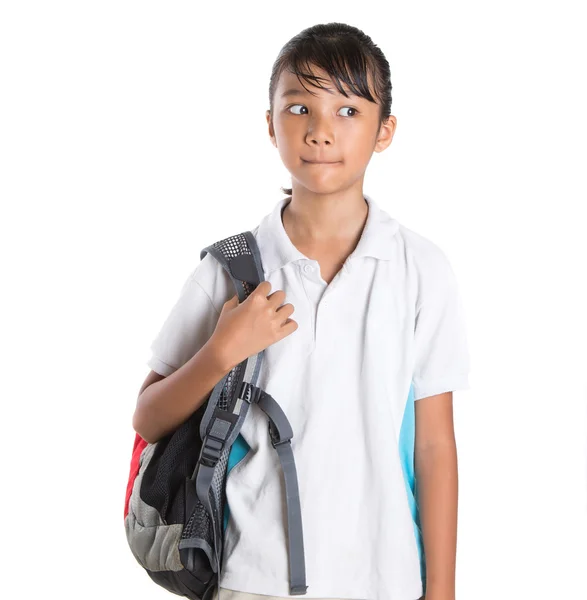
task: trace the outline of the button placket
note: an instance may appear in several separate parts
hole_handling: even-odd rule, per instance
[[[328,300],[330,294],[334,292],[336,287],[340,285],[340,280],[348,270],[349,265],[347,261],[329,284],[322,280],[319,270],[319,265],[308,262],[304,264],[300,265],[303,283],[308,299],[312,307],[312,336],[313,348],[315,348],[319,335],[319,331],[322,327],[320,315],[326,308],[324,303]]]
[[[312,280],[312,278],[307,275],[308,271],[307,267],[312,267],[307,263],[305,264],[300,264],[300,280],[305,293],[307,303],[309,308],[311,336],[311,343],[310,352],[314,350],[315,341],[316,307],[315,296],[314,290],[312,289],[315,284]]]

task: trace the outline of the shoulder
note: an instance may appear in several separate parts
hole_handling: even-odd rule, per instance
[[[397,235],[403,244],[407,255],[418,267],[438,266],[442,263],[447,264],[449,260],[445,252],[436,242],[425,236],[409,228],[401,223],[399,223]]]
[[[229,274],[225,269],[212,254],[207,253],[202,259],[190,276],[190,279],[194,285],[198,285],[208,296],[217,312],[220,313],[224,303],[236,294],[235,287]],[[259,227],[258,226],[250,231],[256,239]]]
[[[400,223],[398,230],[398,237],[403,245],[406,258],[410,266],[420,273],[436,273],[439,275],[448,275],[452,274],[452,267],[451,262],[446,252],[439,244],[427,237],[411,229]]]
[[[455,274],[450,260],[447,254],[439,244],[427,237],[411,229],[400,223],[398,230],[398,237],[403,245],[406,267],[415,283],[418,291],[418,300],[420,304],[425,297],[431,297],[438,294],[441,296],[456,285]]]

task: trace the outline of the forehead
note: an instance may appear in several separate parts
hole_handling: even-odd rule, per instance
[[[320,78],[315,81],[308,81],[286,69],[281,73],[276,90],[275,99],[284,101],[297,96],[313,97],[318,96],[325,98],[345,98],[344,94],[340,93],[334,82],[327,72],[314,66],[310,72],[313,77]],[[363,99],[359,96],[356,96],[344,82],[340,82],[348,97]],[[370,88],[372,80],[370,72],[368,78]]]

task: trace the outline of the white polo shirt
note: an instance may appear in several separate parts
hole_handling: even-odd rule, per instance
[[[417,600],[424,594],[425,562],[416,497],[414,462],[414,400],[444,392],[468,389],[469,359],[465,321],[455,275],[445,254],[436,244],[402,225],[364,194],[370,210],[359,243],[329,285],[321,277],[318,262],[305,256],[290,242],[280,215],[290,198],[286,196],[252,231],[259,247],[266,279],[271,283],[271,291],[284,290],[299,329],[266,349],[258,382],[282,407],[293,428],[292,446],[299,480],[308,591],[305,597],[381,600]],[[284,486],[278,456],[269,439],[266,415],[253,404],[240,433],[251,449],[228,474],[226,488],[230,517],[225,537],[225,552],[220,587],[251,593],[289,597],[288,548],[284,517]],[[186,280],[178,300],[151,346],[150,368],[166,377],[189,360],[212,335],[223,303],[235,294],[230,278],[209,253]]]

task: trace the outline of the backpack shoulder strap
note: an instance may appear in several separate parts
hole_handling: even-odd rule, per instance
[[[249,295],[264,278],[264,274],[260,252],[254,236],[251,231],[246,231],[216,242],[201,250],[200,255],[201,261],[209,253],[220,263],[230,276],[241,303]]]
[[[247,414],[249,405],[256,403],[269,419],[269,429],[272,445],[276,449],[284,475],[287,512],[286,512],[291,595],[305,595],[307,589],[300,499],[297,475],[291,443],[293,432],[287,417],[277,402],[263,390],[255,385],[259,371],[261,351],[249,367],[249,359],[245,360],[246,371],[238,365],[216,385],[208,401],[208,405],[199,427],[203,444],[196,475],[196,494],[214,520],[215,549],[222,548],[222,531],[220,525],[220,516],[214,512],[210,500],[210,490],[213,486],[216,466],[226,447],[229,453]],[[252,231],[246,231],[219,241],[202,249],[200,259],[210,253],[230,275],[241,303],[265,278],[259,249]],[[218,397],[225,392],[225,386],[229,386],[231,403],[218,410]],[[221,562],[220,556],[216,554],[215,570],[219,573]],[[232,422],[239,412],[237,423]],[[227,416],[230,411],[234,413],[233,417]]]

